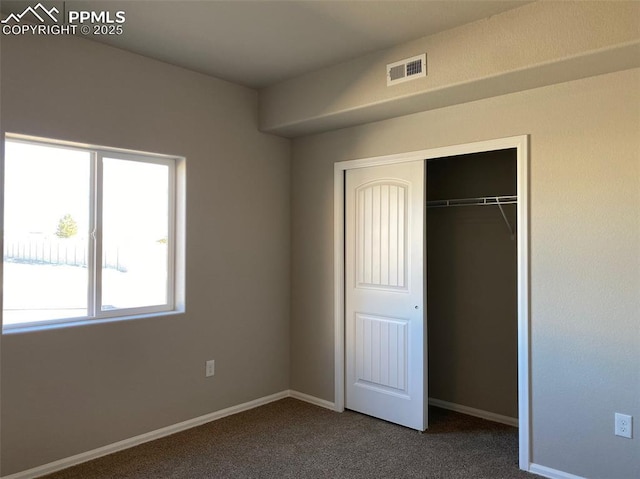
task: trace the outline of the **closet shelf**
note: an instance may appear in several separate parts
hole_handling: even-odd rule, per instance
[[[474,206],[497,205],[508,229],[512,240],[515,239],[515,233],[501,205],[513,204],[517,204],[517,196],[496,196],[494,197],[487,197],[469,198],[457,199],[439,200],[427,201],[426,204],[427,208],[463,206]]]
[[[451,199],[427,201],[425,205],[429,208],[438,207],[467,206],[499,205],[513,204],[517,204],[517,196],[495,196],[493,197],[463,198],[459,199]]]

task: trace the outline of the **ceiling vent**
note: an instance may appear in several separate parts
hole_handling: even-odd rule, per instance
[[[426,76],[426,54],[422,54],[414,57],[409,58],[396,62],[387,65],[387,86],[393,85]]]

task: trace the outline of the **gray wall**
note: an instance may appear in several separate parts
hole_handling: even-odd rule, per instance
[[[2,131],[154,152],[181,155],[187,157],[187,243],[186,314],[182,315],[2,336],[2,475],[7,475],[284,390],[289,388],[290,211],[289,207],[290,141],[257,132],[257,92],[93,42],[75,38],[25,35],[20,37],[3,36],[1,45]],[[216,359],[216,377],[204,378],[204,360]]]
[[[565,81],[572,80],[639,66],[640,10],[636,1],[538,1],[477,21],[305,74],[264,88],[260,93],[260,124],[263,131],[296,136],[400,116]],[[387,87],[385,79],[386,64],[427,52],[427,77]]]
[[[639,476],[638,439],[628,440],[613,436],[614,411],[640,416],[640,328],[637,315],[640,308],[640,107],[637,99],[640,73],[637,69],[521,92],[298,139],[293,142],[292,183],[292,261],[291,388],[333,401],[333,162],[524,134],[530,134],[530,199],[532,390],[532,458],[535,463],[589,478],[630,479]]]
[[[427,301],[429,397],[510,417],[518,418],[517,385],[517,245],[496,205],[435,208],[427,208]],[[517,162],[515,149],[510,149],[427,161],[427,200],[434,200],[509,195],[516,195]],[[504,205],[503,209],[514,229],[516,225],[516,205]]]

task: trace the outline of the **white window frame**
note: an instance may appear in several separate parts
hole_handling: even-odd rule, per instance
[[[80,317],[51,319],[7,325],[3,325],[2,333],[23,332],[82,324],[89,324],[149,317],[170,314],[183,313],[185,309],[184,291],[185,231],[184,209],[186,201],[185,194],[186,161],[184,157],[90,145],[10,133],[6,133],[4,142],[17,142],[50,147],[83,151],[90,154],[90,182],[89,217],[90,225],[88,245],[88,268],[87,315]],[[163,304],[130,308],[124,308],[102,311],[101,297],[102,293],[102,200],[103,162],[104,158],[164,165],[168,166],[169,174],[167,256],[167,302]],[[2,211],[4,214],[4,198],[2,198]],[[1,167],[4,174],[4,157]]]

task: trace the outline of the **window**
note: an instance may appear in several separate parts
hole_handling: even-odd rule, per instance
[[[176,283],[176,264],[182,264],[176,245],[182,241],[176,230],[178,170],[182,159],[159,155],[80,146],[66,143],[8,135],[5,141],[3,284],[3,327],[5,331],[32,326],[126,317],[177,310],[182,290]]]

